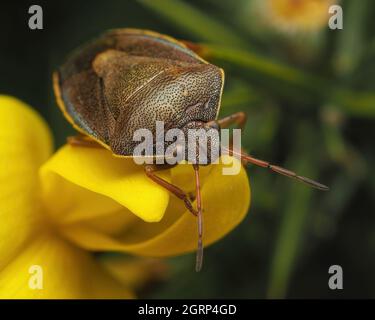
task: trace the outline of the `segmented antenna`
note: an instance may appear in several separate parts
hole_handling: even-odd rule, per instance
[[[200,184],[199,169],[199,165],[195,164],[196,165],[193,165],[195,173],[196,189],[197,212],[198,236],[198,242],[196,256],[196,265],[195,269],[197,273],[201,270],[203,262],[203,238],[202,240],[203,232],[203,223],[202,208],[201,195]]]
[[[276,165],[270,164],[269,162],[255,158],[249,155],[242,152],[240,153],[228,148],[223,147],[221,148],[229,152],[229,155],[239,156],[243,162],[244,161],[262,167],[269,169],[272,171],[288,177],[293,178],[310,186],[317,189],[324,191],[328,191],[330,188],[325,185],[303,176],[298,175],[294,172]]]

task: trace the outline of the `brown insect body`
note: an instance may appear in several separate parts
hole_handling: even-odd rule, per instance
[[[111,151],[115,156],[131,157],[138,142],[133,142],[133,134],[138,129],[147,129],[155,134],[156,121],[164,121],[164,130],[173,129],[180,129],[186,133],[187,129],[218,129],[228,127],[233,124],[243,127],[246,121],[246,116],[242,111],[217,120],[224,81],[223,70],[205,61],[194,52],[188,49],[185,44],[174,39],[154,32],[135,29],[119,29],[107,32],[101,37],[77,50],[53,76],[54,88],[59,106],[68,120],[84,137],[73,137],[67,140],[73,145],[98,147],[98,143]],[[145,165],[145,174],[151,179],[185,202],[186,208],[198,218],[198,245],[196,271],[201,270],[203,255],[203,226],[198,163],[193,165],[195,173],[197,210],[193,206],[191,197],[178,187],[157,176],[155,172],[167,166]],[[230,153],[237,156],[245,163],[251,163],[305,183],[320,190],[329,190],[326,186],[283,168],[255,158],[245,153],[227,149]],[[206,154],[209,156],[212,143],[221,143],[212,140],[207,146]],[[207,157],[208,163],[214,160]]]
[[[134,131],[140,128],[148,129],[154,133],[156,120],[165,122],[165,130],[173,128],[201,127],[201,123],[205,123],[216,119],[218,114],[224,79],[223,70],[205,61],[183,44],[171,38],[149,31],[130,29],[121,29],[108,32],[97,40],[81,48],[69,58],[54,76],[54,89],[60,101],[59,105],[70,122],[80,131],[96,140],[118,156],[131,156],[138,142],[133,141]]]

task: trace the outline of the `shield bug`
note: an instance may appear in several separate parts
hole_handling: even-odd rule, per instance
[[[166,130],[176,128],[186,131],[191,128],[208,130],[226,128],[232,125],[245,126],[246,114],[242,112],[220,119],[218,117],[224,81],[224,73],[222,69],[207,62],[191,49],[185,43],[155,32],[135,29],[118,29],[109,31],[94,41],[85,45],[72,54],[53,76],[54,89],[58,104],[67,119],[81,135],[67,138],[72,145],[92,147],[97,146],[110,150],[115,156],[132,157],[137,143],[133,141],[133,133],[142,127],[154,132],[156,121],[164,121]],[[145,164],[145,174],[154,181],[182,200],[189,211],[197,217],[198,225],[198,244],[196,264],[197,272],[201,269],[203,256],[202,231],[202,212],[198,161],[193,166],[195,172],[197,209],[193,207],[191,198],[183,190],[159,177],[155,172],[169,167],[165,165]],[[229,150],[231,154],[240,157],[244,163],[251,163],[298,180],[318,189],[329,190],[326,186],[283,168],[255,158],[241,151]]]

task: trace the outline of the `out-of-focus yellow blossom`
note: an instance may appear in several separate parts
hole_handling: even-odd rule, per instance
[[[29,107],[17,99],[0,95],[0,298],[133,298],[132,287],[147,278],[147,263],[138,266],[116,259],[103,261],[91,252],[117,252],[145,256],[162,257],[195,251],[197,239],[196,218],[186,211],[182,203],[146,177],[141,166],[137,166],[132,159],[114,158],[108,150],[64,146],[53,155],[50,131],[42,119]],[[202,194],[204,205],[204,241],[206,245],[215,242],[239,224],[247,212],[250,201],[250,192],[247,175],[243,169],[237,176],[222,176],[222,165],[212,165],[202,168]],[[192,166],[180,165],[170,170],[160,172],[161,176],[189,191],[195,190]],[[32,266],[41,266],[43,273],[43,289],[31,289],[30,282]]]
[[[252,8],[262,20],[268,26],[275,30],[288,33],[303,32],[314,32],[328,25],[329,17],[329,7],[340,2],[337,0],[254,0]]]

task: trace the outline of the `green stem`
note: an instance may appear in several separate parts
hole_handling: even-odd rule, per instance
[[[215,45],[210,44],[201,46],[204,48],[203,54],[206,58],[211,59],[220,64],[225,65],[226,69],[235,72],[240,76],[245,77],[256,83],[266,87],[275,93],[285,95],[289,98],[296,99],[308,99],[312,101],[319,99],[320,103],[314,104],[318,106],[326,102],[334,103],[338,108],[349,115],[361,117],[375,117],[375,94],[370,92],[358,92],[332,84],[332,80],[327,79],[312,75],[293,67],[285,65],[270,59],[248,51]]]
[[[138,0],[141,4],[157,13],[173,23],[176,26],[198,38],[208,42],[230,45],[230,46],[243,47],[245,42],[242,38],[238,36],[236,32],[229,29],[229,28],[213,18],[209,15],[207,15],[186,2],[179,0]]]
[[[276,243],[275,251],[271,265],[270,280],[267,294],[269,298],[284,298],[286,295],[290,278],[293,272],[299,249],[303,242],[306,218],[309,212],[312,204],[311,199],[313,189],[309,188],[298,183],[295,183],[290,186],[290,191],[287,198],[282,221]],[[312,152],[306,149],[306,147],[297,146],[295,153],[291,160],[289,165],[298,172],[313,178],[317,175],[317,169]],[[308,146],[313,145],[314,137],[314,130],[301,127],[299,131],[299,135],[304,137],[304,144]]]

